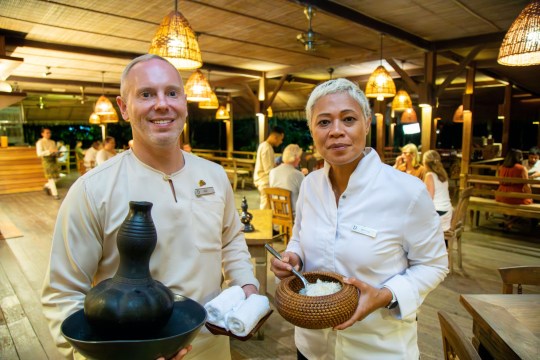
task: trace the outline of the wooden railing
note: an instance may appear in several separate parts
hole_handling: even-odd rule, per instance
[[[0,194],[7,194],[25,192],[38,191],[42,190],[44,185],[47,181],[44,175],[44,171],[39,156],[38,158],[34,147],[9,147],[0,149]]]

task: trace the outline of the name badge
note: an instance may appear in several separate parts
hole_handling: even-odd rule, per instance
[[[206,195],[210,195],[215,193],[215,191],[213,187],[207,187],[205,188],[198,188],[194,190],[195,195],[198,197],[200,197]]]
[[[359,225],[353,225],[352,230],[353,231],[357,233],[358,233],[369,236],[375,239],[377,232],[375,229],[369,228],[365,226]]]

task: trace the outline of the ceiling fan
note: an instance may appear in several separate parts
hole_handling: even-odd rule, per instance
[[[308,31],[305,33],[301,33],[297,35],[297,40],[303,44],[306,51],[316,51],[316,45],[321,45],[325,43],[325,41],[319,39],[319,35],[313,31],[312,26],[312,20],[315,15],[315,11],[310,4],[304,8],[304,13],[308,20]]]

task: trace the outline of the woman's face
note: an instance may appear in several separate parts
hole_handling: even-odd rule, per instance
[[[404,160],[407,164],[411,163],[414,157],[414,153],[406,150],[405,149],[402,153],[402,156]]]
[[[344,165],[359,160],[365,147],[366,137],[369,131],[370,124],[364,117],[362,109],[358,103],[346,93],[336,93],[323,96],[315,103],[312,114],[311,123],[311,132],[316,148],[320,154],[326,161],[332,165]]]

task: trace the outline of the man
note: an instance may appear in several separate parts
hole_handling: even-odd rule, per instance
[[[152,216],[157,232],[158,242],[150,260],[151,276],[166,285],[175,293],[183,295],[204,304],[220,294],[223,272],[226,285],[241,285],[247,297],[257,292],[258,283],[253,274],[253,269],[229,181],[221,166],[179,150],[179,138],[187,118],[187,104],[181,77],[176,69],[166,60],[155,55],[146,54],[135,59],[127,65],[122,75],[120,93],[117,101],[124,120],[130,121],[135,147],[114,157],[77,180],[72,186],[59,212],[54,233],[49,271],[45,277],[42,299],[44,312],[58,346],[69,352],[69,346],[60,334],[60,325],[67,316],[82,308],[85,295],[93,285],[114,275],[119,263],[116,234],[128,212],[129,201],[148,201],[153,203]],[[204,327],[193,342],[188,359],[230,359],[229,337],[213,336]],[[189,349],[183,349],[176,358],[181,358]]]
[[[267,139],[259,145],[257,152],[254,174],[254,183],[260,193],[260,209],[267,209],[269,206],[264,189],[269,187],[269,174],[275,165],[274,151],[273,147],[277,147],[283,142],[284,134],[284,130],[281,128],[276,126],[271,131]]]
[[[304,175],[298,168],[302,155],[302,150],[297,144],[290,144],[284,149],[282,157],[283,163],[270,171],[269,178],[269,183],[270,187],[276,187],[291,191],[291,199],[293,215],[295,211],[296,201],[298,197],[300,186],[304,178]]]
[[[84,158],[84,165],[87,173],[89,171],[97,165],[96,161],[98,152],[101,148],[101,142],[99,141],[94,141],[89,149],[86,150]]]
[[[523,161],[523,165],[527,170],[529,178],[539,178],[540,176],[540,149],[537,148],[539,147],[533,146],[529,151],[528,155],[528,159]]]
[[[57,190],[55,181],[59,178],[59,168],[57,162],[58,150],[55,141],[51,139],[51,130],[48,128],[43,128],[41,132],[42,138],[36,142],[36,150],[37,156],[41,158],[42,164],[44,170],[45,176],[48,180],[44,186],[44,190],[48,195],[52,195],[54,199],[59,200],[60,198]]]
[[[97,152],[96,157],[96,165],[100,165],[102,164],[109,159],[115,156],[116,154],[115,145],[116,147],[115,138],[111,136],[107,136],[104,141],[103,144],[103,148]]]

